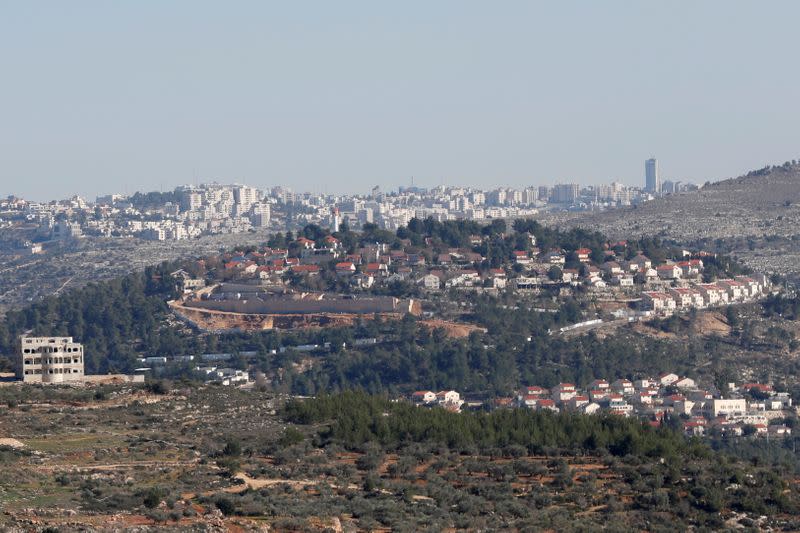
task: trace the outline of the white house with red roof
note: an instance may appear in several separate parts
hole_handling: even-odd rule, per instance
[[[605,388],[606,389],[591,389],[589,392],[589,396],[592,402],[601,402],[608,399],[611,393],[609,389]]]
[[[314,241],[307,238],[301,236],[301,237],[297,238],[295,242],[302,248],[309,250],[315,248],[315,243]]]
[[[674,311],[676,308],[676,302],[669,294],[657,291],[646,291],[642,293],[642,303],[644,308],[659,313],[668,313]]]
[[[739,282],[731,279],[725,279],[723,280],[718,280],[717,285],[726,290],[728,295],[729,301],[740,301],[744,299],[745,293],[743,289],[743,285]]]
[[[675,301],[677,309],[687,309],[694,306],[693,290],[688,288],[671,288],[667,291]]]
[[[633,406],[623,399],[619,398],[611,398],[608,405],[608,409],[611,414],[627,417],[631,415],[633,411]]]
[[[367,264],[365,268],[365,272],[373,276],[379,277],[384,277],[388,275],[388,267],[385,263],[373,262]]]
[[[601,270],[606,273],[610,276],[619,275],[623,273],[623,269],[619,263],[615,261],[608,261],[600,265]]]
[[[761,284],[756,280],[752,278],[744,276],[737,276],[733,279],[741,284],[746,297],[753,298],[757,297],[761,294],[762,290]]]
[[[673,373],[666,373],[662,374],[658,377],[658,381],[661,386],[670,386],[676,382],[680,379],[678,375]]]
[[[595,379],[588,386],[589,390],[605,390],[609,389],[610,385],[606,380],[602,379]]]
[[[633,384],[630,380],[626,379],[618,379],[611,383],[611,389],[617,393],[626,395],[635,393],[635,389]]]
[[[540,410],[549,410],[554,412],[558,412],[560,410],[557,406],[555,401],[551,399],[542,399],[537,402],[536,408]]]
[[[337,275],[350,275],[356,273],[356,268],[353,263],[349,261],[340,262],[335,265],[335,268]]]
[[[714,283],[709,283],[705,284],[699,284],[695,286],[695,289],[702,295],[705,306],[710,307],[727,304],[728,302],[728,294],[726,289]]]
[[[416,403],[425,404],[429,404],[434,403],[437,399],[436,393],[427,390],[425,391],[415,391],[411,396],[412,400]]]
[[[545,254],[543,258],[544,262],[548,263],[552,265],[565,265],[566,259],[562,253],[558,251],[553,251]]]
[[[436,393],[436,401],[441,405],[451,405],[455,406],[460,407],[463,403],[458,392],[453,390],[447,390]]]
[[[340,240],[336,238],[331,235],[327,235],[323,240],[324,244],[331,250],[336,250],[340,248],[341,244]]]
[[[689,278],[698,276],[702,272],[703,268],[703,264],[701,260],[697,259],[692,260],[680,261],[675,264],[681,269],[682,273],[682,277],[686,277]]]
[[[680,279],[682,275],[682,271],[681,268],[674,264],[670,265],[661,265],[656,267],[656,271],[659,278],[669,280],[676,279]]]
[[[515,263],[521,264],[522,265],[526,265],[531,263],[531,259],[527,251],[516,250],[512,252]]]
[[[295,265],[291,266],[290,270],[294,273],[315,276],[313,275],[318,275],[320,271],[320,266],[311,264],[309,265]]]
[[[589,404],[591,399],[586,395],[576,395],[568,400],[566,403],[567,407],[572,410],[578,410],[582,407]]]
[[[576,396],[577,394],[576,388],[574,384],[570,383],[561,383],[553,388],[551,396],[554,401],[559,402],[564,402]]]

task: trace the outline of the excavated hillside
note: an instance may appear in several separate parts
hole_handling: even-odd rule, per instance
[[[671,195],[634,207],[591,213],[556,213],[543,215],[542,223],[572,227],[578,226],[596,229],[613,238],[623,239],[643,235],[656,235],[683,243],[699,245],[716,251],[729,252],[749,266],[759,271],[774,272],[796,276],[800,274],[800,165],[791,163],[778,167],[766,168],[743,176],[709,184],[696,191]]]

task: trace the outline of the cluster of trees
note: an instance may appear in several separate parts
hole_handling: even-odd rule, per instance
[[[434,239],[449,247],[471,247],[470,236],[494,236],[503,234],[507,230],[505,220],[493,220],[489,225],[482,225],[474,221],[464,220],[447,221],[441,222],[429,217],[424,220],[412,218],[406,227],[398,229],[397,236],[402,239],[409,239],[414,246],[425,246],[425,238]]]
[[[752,270],[740,264],[728,256],[720,255],[703,258],[703,278],[704,282],[711,282],[716,279],[740,275],[750,274]]]
[[[663,458],[694,453],[709,453],[702,445],[689,443],[678,433],[667,428],[655,429],[637,420],[612,415],[596,416],[568,413],[554,413],[521,409],[506,409],[489,412],[452,413],[443,409],[422,409],[405,402],[392,402],[380,396],[371,396],[361,392],[347,392],[336,395],[323,395],[313,399],[288,401],[282,413],[287,421],[302,424],[328,424],[321,432],[322,442],[335,442],[355,449],[369,443],[378,443],[386,449],[395,450],[410,443],[439,443],[456,450],[503,448],[514,446],[525,447],[526,453],[539,454],[548,448],[572,452],[607,452],[618,456],[632,455]]]

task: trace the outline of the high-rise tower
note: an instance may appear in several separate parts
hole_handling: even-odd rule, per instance
[[[655,194],[661,193],[661,179],[659,173],[658,162],[656,158],[651,158],[645,161],[645,191]]]

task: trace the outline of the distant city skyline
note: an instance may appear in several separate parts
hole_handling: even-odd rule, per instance
[[[791,68],[800,4],[791,1],[609,2],[546,3],[509,0],[500,6],[469,0],[383,4],[361,1],[304,4],[242,1],[233,8],[209,1],[113,3],[77,0],[66,3],[8,3],[0,20],[0,65],[5,79],[0,91],[0,195],[15,194],[35,200],[159,190],[196,182],[241,182],[262,188],[278,185],[319,193],[367,194],[375,184],[388,191],[409,183],[428,188],[442,184],[480,187],[620,183],[642,187],[645,179],[641,163],[653,153],[662,162],[661,181],[716,181],[800,156],[794,129],[800,117],[794,89],[800,82],[800,72]]]

